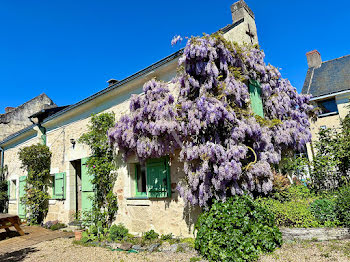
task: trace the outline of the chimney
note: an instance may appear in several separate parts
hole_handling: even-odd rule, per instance
[[[321,66],[322,62],[321,56],[319,52],[316,50],[312,50],[314,51],[307,52],[306,54],[308,66],[309,68],[313,68],[313,67],[317,68]]]
[[[115,79],[111,79],[106,82],[110,85],[107,86],[109,87],[119,82],[120,81]]]
[[[8,113],[16,109],[15,107],[6,107],[5,109],[5,113]]]
[[[244,0],[240,0],[231,5],[231,10],[233,22],[233,24],[244,18],[248,16],[254,20],[255,20],[255,15],[245,2]]]

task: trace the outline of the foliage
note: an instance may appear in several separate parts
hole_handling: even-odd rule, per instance
[[[7,166],[4,166],[4,168],[0,168],[0,213],[6,213],[8,201],[8,193],[7,195],[8,185],[7,181],[5,178],[7,173]]]
[[[249,261],[256,260],[261,252],[270,252],[282,244],[282,236],[278,229],[274,224],[274,219],[272,214],[260,204],[248,196],[244,195],[242,196],[235,196],[226,200],[225,202],[214,200],[213,204],[208,211],[204,211],[200,216],[196,224],[197,234],[195,242],[195,248],[210,261]]]
[[[65,224],[61,223],[56,223],[58,224],[54,224],[49,227],[46,227],[49,229],[53,231],[54,231],[67,227]]]
[[[24,168],[27,173],[25,189],[25,195],[20,200],[25,206],[27,210],[28,214],[27,219],[30,224],[39,224],[42,222],[48,211],[48,201],[50,197],[48,193],[48,188],[50,185],[50,173],[51,153],[49,149],[46,145],[39,144],[35,144],[30,146],[25,147],[19,150],[19,158],[22,164],[22,168]]]
[[[124,225],[120,224],[118,225],[112,225],[109,230],[109,235],[110,237],[113,241],[118,240],[123,240],[127,238],[129,232],[127,228]]]
[[[153,230],[149,230],[151,231],[144,232],[142,235],[142,238],[146,240],[153,240],[158,238],[159,236],[160,235]]]
[[[117,200],[117,196],[113,193],[113,189],[116,179],[116,175],[112,171],[114,167],[113,156],[113,151],[108,143],[107,135],[107,131],[114,125],[115,117],[114,113],[103,113],[96,115],[92,115],[88,127],[88,132],[84,134],[79,138],[79,142],[89,146],[92,154],[87,163],[89,173],[93,175],[92,183],[95,187],[95,192],[94,203],[92,213],[89,214],[94,224],[97,224],[98,221],[102,221],[104,227],[110,226],[116,215],[118,209]]]
[[[190,38],[180,59],[177,77],[170,83],[152,80],[143,85],[144,96],[133,96],[130,105],[130,114],[123,116],[109,134],[110,143],[115,145],[127,157],[134,153],[141,159],[161,157],[174,154],[175,150],[180,149],[180,161],[184,163],[184,170],[186,177],[178,186],[178,190],[187,203],[209,207],[213,199],[223,200],[234,195],[242,195],[246,191],[256,194],[266,194],[272,190],[272,174],[271,165],[278,163],[283,155],[292,150],[302,150],[311,137],[309,127],[308,116],[314,112],[309,104],[309,96],[299,95],[289,81],[282,78],[277,68],[264,64],[264,53],[257,46],[239,45],[229,42],[220,34]],[[260,82],[262,91],[261,96],[264,108],[264,118],[256,115],[251,111],[249,92],[249,80]],[[181,88],[176,98],[170,91],[174,84]]]
[[[330,223],[337,224],[336,206],[334,201],[330,199],[316,199],[315,201],[310,204],[311,213],[312,213],[319,223],[324,224],[326,225]]]
[[[273,194],[274,198],[278,199],[282,199],[286,197],[289,187],[290,189],[291,184],[288,178],[285,176],[276,172],[274,172],[273,189]]]
[[[107,237],[108,233],[108,228],[104,227],[102,221],[100,221],[95,225],[89,225],[91,226],[87,230],[82,233],[82,237],[81,242],[84,243],[96,241],[101,241],[105,239]]]
[[[267,198],[260,198],[258,201],[267,208],[270,212],[274,214],[276,224],[281,227],[334,227],[339,225],[339,221],[334,217],[335,211],[332,207],[327,206],[327,202],[329,204],[334,203],[334,195],[331,194],[320,196],[315,195],[308,187],[301,185],[292,185],[285,193],[282,198],[277,199]]]
[[[349,228],[350,228],[350,186],[348,185],[343,187],[339,190],[339,193],[336,199],[336,206],[337,214],[338,218],[343,225]]]
[[[162,234],[160,238],[161,240],[165,240],[164,241],[173,239],[173,234],[171,233],[167,234]]]

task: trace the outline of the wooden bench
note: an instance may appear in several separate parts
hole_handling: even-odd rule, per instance
[[[9,227],[13,226],[21,236],[24,236],[25,234],[21,228],[20,227],[21,222],[19,217],[16,215],[4,214],[0,214],[0,229],[5,229],[8,234],[10,232]]]

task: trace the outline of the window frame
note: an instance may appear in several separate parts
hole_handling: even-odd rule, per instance
[[[155,158],[149,159],[144,163],[146,180],[146,192],[139,192],[138,189],[137,181],[138,177],[138,167],[141,167],[141,163],[133,163],[135,169],[134,171],[135,175],[134,177],[135,189],[134,198],[138,198],[149,199],[154,198],[158,199],[167,198],[171,198],[171,177],[169,161],[169,157],[163,157],[161,158]],[[162,160],[165,161],[166,176],[167,182],[167,191],[166,196],[161,196],[157,197],[151,196],[149,194],[149,185],[148,180],[149,182],[147,171],[147,166],[148,164],[152,164],[157,162],[161,162]]]
[[[329,98],[317,101],[317,107],[320,108],[320,109],[322,113],[317,116],[319,117],[324,117],[328,116],[335,115],[339,114],[338,103],[337,105],[336,97],[333,97]],[[323,113],[322,110],[321,104],[325,102],[329,102],[327,101],[334,101],[336,107],[336,111],[327,112]]]

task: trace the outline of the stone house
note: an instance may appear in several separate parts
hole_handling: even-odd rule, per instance
[[[180,50],[120,81],[110,80],[108,87],[73,105],[60,109],[55,112],[42,111],[31,116],[34,124],[6,138],[0,142],[2,153],[1,163],[8,167],[8,179],[10,186],[9,196],[10,194],[9,213],[18,214],[25,219],[25,210],[19,200],[22,195],[25,182],[26,173],[21,167],[17,156],[19,149],[39,142],[46,143],[52,153],[51,172],[54,185],[51,192],[52,198],[49,202],[49,210],[46,220],[59,220],[65,223],[72,221],[76,212],[83,210],[89,210],[91,206],[89,195],[93,194],[93,190],[85,164],[90,154],[89,149],[76,141],[86,131],[91,114],[105,112],[114,112],[117,120],[129,111],[130,98],[132,94],[141,94],[144,83],[155,77],[160,80],[168,82],[175,76],[179,58],[184,50]],[[192,235],[194,223],[198,212],[187,209],[175,188],[177,183],[184,175],[181,164],[175,159],[160,159],[151,163],[147,163],[147,170],[138,164],[138,159],[130,158],[126,163],[121,161],[116,171],[118,176],[114,190],[118,197],[118,211],[116,223],[123,223],[133,233],[139,233],[153,229],[162,234],[170,233],[184,237]],[[256,26],[254,14],[243,0],[232,4],[231,9],[233,22],[220,30],[226,39],[240,43],[258,43]],[[150,195],[144,191],[149,182],[151,172],[156,173],[160,171],[166,173],[168,189],[160,196]]]
[[[336,128],[340,126],[340,120],[344,118],[348,113],[350,104],[349,100],[350,96],[350,55],[345,56],[327,61],[322,61],[320,53],[316,50],[306,53],[308,69],[302,91],[303,94],[312,94],[311,102],[322,110],[320,114],[315,122],[310,121],[312,136],[312,140],[315,141],[320,128]],[[311,142],[307,146],[307,152],[310,159],[313,157],[313,147]]]

